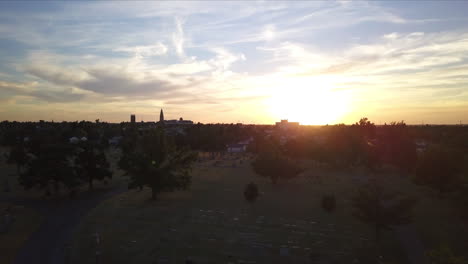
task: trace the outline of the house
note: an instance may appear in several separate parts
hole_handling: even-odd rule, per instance
[[[115,146],[119,145],[123,137],[121,136],[116,136],[112,137],[112,138],[108,140],[109,145]]]
[[[69,138],[69,143],[74,144],[75,144],[79,143],[80,139],[77,137],[73,137]]]
[[[416,139],[418,140],[415,140],[416,151],[419,153],[421,153],[425,152],[428,146],[428,144],[425,140],[421,139]]]
[[[228,153],[241,153],[246,151],[247,149],[247,144],[242,144],[236,143],[238,144],[231,144],[227,145],[227,149]]]
[[[228,153],[241,153],[246,151],[249,144],[254,141],[253,137],[251,137],[247,139],[239,142],[235,144],[231,144],[227,145],[227,149]]]
[[[280,121],[282,122],[276,122],[276,127],[280,129],[285,130],[295,129],[299,128],[299,122],[290,122],[286,119],[282,120]]]

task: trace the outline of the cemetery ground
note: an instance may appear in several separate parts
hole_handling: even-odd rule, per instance
[[[19,249],[29,237],[31,233],[36,230],[42,221],[42,217],[38,212],[33,209],[4,202],[0,202],[0,212],[2,212],[2,218],[4,218],[3,212],[10,211],[10,223],[6,227],[4,222],[0,224],[0,263],[12,263],[13,260]],[[0,222],[5,220],[1,218]]]
[[[193,182],[190,190],[161,194],[157,201],[151,201],[149,189],[121,192],[126,186],[126,179],[116,167],[119,153],[112,151],[108,153],[114,173],[113,180],[106,184],[96,183],[94,192],[86,192],[86,185],[74,200],[63,194],[46,198],[43,191],[25,191],[18,185],[14,167],[1,162],[0,180],[9,179],[10,191],[1,193],[0,198],[2,213],[5,206],[13,205],[14,221],[8,233],[0,234],[0,263],[11,263],[16,251],[21,253],[16,256],[16,263],[96,263],[96,251],[98,250],[100,263],[182,263],[188,257],[196,263],[321,263],[350,263],[354,260],[368,256],[374,245],[372,227],[362,223],[352,216],[351,198],[359,185],[366,180],[365,173],[358,169],[348,169],[338,170],[313,166],[311,162],[303,162],[308,169],[296,179],[274,185],[267,179],[254,174],[247,159],[205,161],[195,164],[193,172]],[[450,195],[440,196],[429,188],[414,185],[407,176],[389,172],[379,175],[389,189],[413,196],[417,201],[410,227],[421,241],[425,251],[446,244],[458,254],[468,256],[466,248],[467,223],[463,221]],[[388,263],[408,264],[407,252],[417,249],[407,248],[395,232],[387,231],[382,235],[380,253]],[[243,197],[244,188],[251,180],[259,186],[260,196],[254,204],[248,204]],[[329,215],[320,206],[322,195],[335,194],[338,208]],[[38,204],[47,204],[56,211],[38,210]],[[37,261],[31,253],[38,252],[43,255],[45,262]],[[96,246],[96,233],[100,235],[100,245]],[[71,253],[71,262],[63,259]],[[18,261],[18,256],[26,257],[24,262]],[[70,252],[61,252],[66,245]],[[57,228],[57,221],[64,225]]]
[[[84,214],[100,202],[100,200],[120,191],[125,179],[116,167],[118,152],[112,151],[107,152],[114,174],[112,181],[106,184],[96,182],[94,191],[88,191],[86,186],[81,187],[75,198],[70,199],[67,191],[63,189],[57,194],[45,197],[44,190],[35,189],[25,190],[18,182],[16,166],[6,164],[4,154],[8,151],[3,147],[0,151],[1,156],[0,163],[0,181],[2,189],[0,195],[0,263],[63,263],[63,250],[70,238],[71,231],[75,228]],[[8,213],[11,224],[5,225],[4,220]]]
[[[267,179],[258,176],[250,169],[249,161],[226,160],[198,162],[193,171],[193,182],[190,190],[161,194],[156,202],[150,200],[150,190],[131,190],[103,202],[86,216],[73,237],[72,263],[96,263],[97,256],[100,263],[184,263],[188,258],[195,263],[353,263],[354,259],[363,259],[373,251],[374,237],[371,227],[360,222],[352,216],[351,198],[361,177],[359,170],[352,173],[312,167],[296,179],[274,185]],[[389,231],[382,234],[381,255],[391,263],[407,263],[406,254],[393,232]],[[244,200],[243,192],[246,184],[253,181],[259,186],[260,195],[255,203],[249,204]],[[331,214],[326,213],[320,206],[322,195],[333,194],[337,197],[337,209]],[[99,245],[95,242],[99,236]]]

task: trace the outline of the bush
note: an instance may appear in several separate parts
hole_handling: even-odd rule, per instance
[[[322,198],[321,205],[323,209],[324,210],[328,213],[332,213],[336,208],[336,200],[334,195],[324,195]]]
[[[258,187],[255,183],[252,182],[248,184],[245,189],[244,194],[245,199],[250,203],[251,203],[255,202],[258,197],[259,194]]]

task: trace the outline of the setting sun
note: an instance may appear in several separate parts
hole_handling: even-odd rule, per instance
[[[350,111],[350,94],[342,91],[334,90],[322,83],[315,86],[309,82],[298,82],[290,81],[293,85],[276,88],[272,91],[272,95],[267,102],[272,116],[276,119],[287,119],[299,122],[304,125],[317,125],[332,124],[342,122],[343,117]]]

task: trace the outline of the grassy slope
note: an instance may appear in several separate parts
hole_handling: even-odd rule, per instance
[[[0,234],[0,263],[12,263],[13,260],[18,250],[28,238],[30,234],[36,230],[40,223],[42,218],[38,213],[31,209],[18,206],[12,206],[15,220],[10,227],[7,233]],[[3,216],[3,212],[9,205],[5,203],[0,203],[0,210],[2,218]],[[3,221],[3,218],[0,220]]]
[[[427,250],[436,248],[442,244],[446,244],[454,250],[457,254],[468,258],[468,223],[464,222],[460,216],[461,210],[453,201],[454,198],[449,195],[444,195],[440,196],[437,192],[427,187],[414,185],[408,177],[401,177],[394,175],[386,175],[386,185],[393,189],[412,196],[418,200],[413,215],[413,224]]]
[[[279,247],[288,246],[293,257],[288,261],[303,263],[309,253],[314,253],[337,263],[348,263],[353,258],[357,248],[371,243],[372,232],[370,228],[352,218],[349,202],[355,186],[349,174],[321,172],[316,169],[307,171],[303,177],[274,186],[268,181],[255,175],[246,162],[236,167],[212,167],[205,163],[197,165],[193,174],[193,184],[191,190],[162,195],[157,202],[148,201],[149,190],[128,192],[104,202],[87,216],[76,233],[73,250],[73,263],[94,263],[95,248],[93,234],[98,230],[102,237],[101,250],[103,263],[152,263],[161,258],[169,260],[173,263],[181,263],[185,257],[190,256],[204,263],[225,263],[230,260],[229,255],[236,256],[232,260],[260,260],[256,263],[285,263],[285,259],[279,258]],[[252,207],[245,203],[242,193],[245,186],[250,180],[257,183],[262,194]],[[400,263],[405,262],[400,249],[395,243],[392,233],[385,233],[385,255],[390,255]],[[338,207],[335,213],[328,215],[320,208],[320,200],[323,194],[335,193],[337,197]],[[256,249],[253,241],[271,245],[263,251]],[[225,166],[233,162],[224,162]]]

